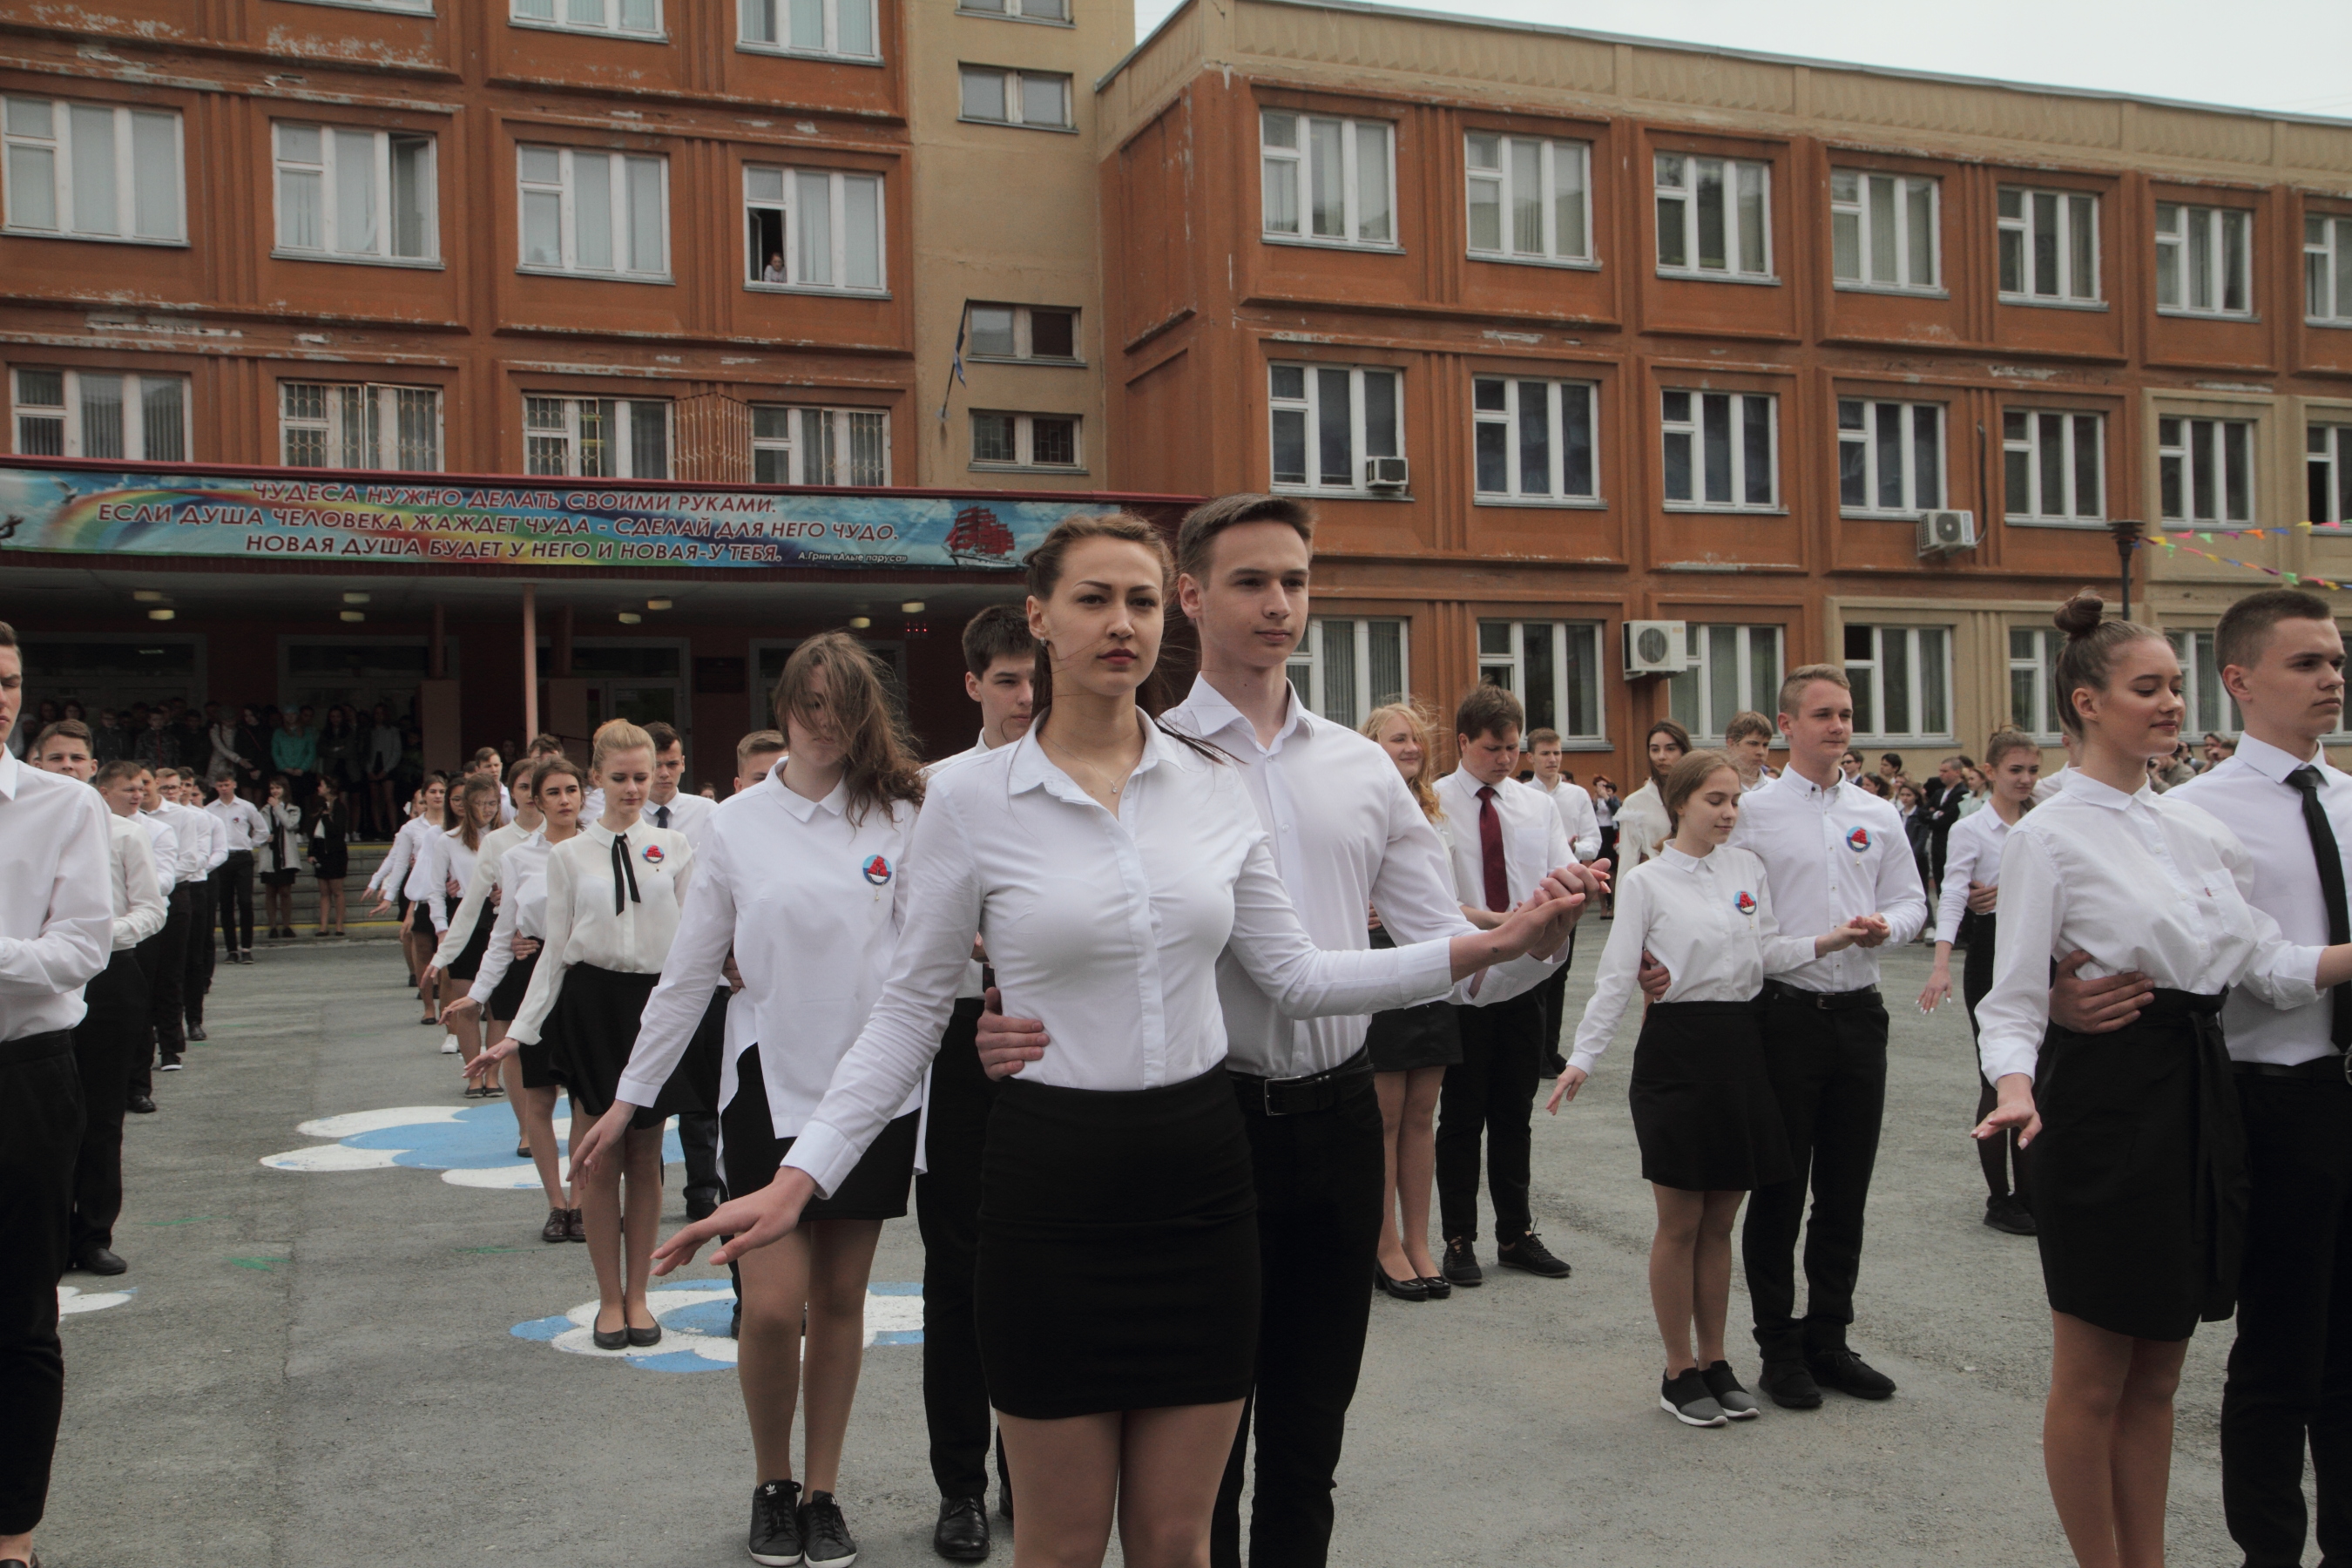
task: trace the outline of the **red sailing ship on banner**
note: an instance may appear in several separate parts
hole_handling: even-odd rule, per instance
[[[998,566],[1008,564],[1015,545],[1014,535],[990,507],[980,504],[969,504],[958,510],[945,544],[951,557],[961,564]]]

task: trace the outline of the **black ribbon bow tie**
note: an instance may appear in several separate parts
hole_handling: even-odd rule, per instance
[[[624,913],[629,902],[642,902],[630,858],[628,839],[625,834],[618,834],[613,839],[612,855],[616,916]]]

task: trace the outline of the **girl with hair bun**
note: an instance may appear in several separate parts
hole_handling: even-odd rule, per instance
[[[2054,623],[2068,635],[2054,679],[2062,721],[2082,752],[2063,788],[2010,829],[2001,853],[1995,978],[1977,1011],[1980,1059],[1998,1102],[1974,1131],[1980,1141],[2016,1136],[2033,1154],[2032,1209],[2053,1329],[2052,1380],[2043,1425],[2044,1463],[2054,1507],[2082,1568],[2161,1563],[2176,1386],[2195,1324],[2232,1315],[2247,1196],[2243,1137],[2219,1016],[2227,989],[2242,984],[2275,1007],[2303,1006],[2352,976],[2352,945],[2295,946],[2239,891],[2248,852],[2226,826],[2190,802],[2154,794],[2145,763],[2174,750],[2184,713],[2181,670],[2169,643],[2149,626],[2104,619],[2102,600],[2086,590],[2060,607]],[[2080,1035],[2050,1020],[2051,963],[2082,952],[2085,978],[2139,971],[2157,986],[2133,1020],[2108,1033]]]

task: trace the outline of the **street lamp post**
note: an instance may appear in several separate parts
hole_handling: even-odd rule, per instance
[[[2133,555],[2143,535],[2144,522],[2138,520],[2116,520],[2110,522],[2109,531],[2114,539],[2118,554],[2122,589],[2121,608],[2122,618],[2129,621],[2131,615],[2131,591]]]

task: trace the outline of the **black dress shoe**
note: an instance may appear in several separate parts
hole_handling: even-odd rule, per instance
[[[1895,1382],[1868,1365],[1858,1354],[1843,1347],[1825,1353],[1808,1353],[1805,1364],[1813,1380],[1822,1387],[1835,1389],[1853,1397],[1874,1401],[1888,1399],[1897,1391]]]
[[[185,1038],[192,1043],[202,1043],[208,1040],[208,1036],[201,1023],[189,1025],[186,1030]]]
[[[630,1331],[626,1326],[614,1331],[605,1331],[593,1327],[592,1321],[592,1337],[595,1348],[607,1351],[614,1351],[627,1348],[630,1342]]]
[[[940,1557],[954,1562],[979,1562],[988,1557],[991,1548],[991,1532],[984,1499],[979,1497],[942,1498],[932,1542],[934,1551]]]
[[[130,1112],[141,1114],[152,1114],[156,1112],[157,1109],[155,1102],[150,1097],[143,1095],[132,1095],[126,1100],[126,1108]]]
[[[1424,1302],[1428,1298],[1428,1291],[1425,1285],[1417,1278],[1400,1280],[1387,1275],[1384,1268],[1376,1262],[1373,1273],[1373,1282],[1376,1289],[1395,1300],[1411,1302]]]
[[[1759,1387],[1781,1408],[1796,1410],[1818,1409],[1823,1402],[1821,1388],[1803,1363],[1791,1360],[1767,1360],[1760,1373]]]
[[[1440,1266],[1443,1277],[1453,1285],[1464,1288],[1475,1288],[1484,1284],[1484,1273],[1476,1258],[1473,1243],[1465,1237],[1448,1238]]]
[[[803,1562],[803,1542],[798,1507],[801,1486],[793,1480],[772,1480],[761,1483],[755,1490],[747,1551],[752,1561],[776,1568],[793,1568]]]
[[[100,1276],[115,1276],[127,1272],[128,1263],[117,1254],[105,1246],[92,1245],[82,1248],[74,1255],[73,1267],[79,1270]]]
[[[2036,1236],[2038,1227],[2031,1213],[2022,1201],[2012,1195],[1988,1198],[1982,1223],[2006,1234],[2021,1236]]]
[[[627,1326],[625,1330],[626,1342],[630,1346],[639,1348],[649,1347],[658,1343],[663,1336],[663,1329],[657,1321],[643,1328],[633,1325]]]
[[[1449,1298],[1453,1290],[1452,1283],[1441,1276],[1423,1277],[1420,1280],[1430,1300],[1440,1300]]]
[[[1500,1264],[1519,1268],[1547,1279],[1565,1279],[1572,1273],[1570,1265],[1550,1253],[1535,1232],[1529,1231],[1514,1242],[1497,1244],[1497,1259]]]

